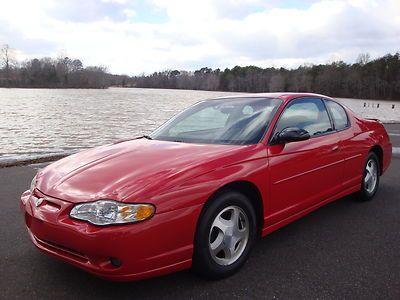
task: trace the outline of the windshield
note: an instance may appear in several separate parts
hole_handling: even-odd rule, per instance
[[[278,99],[266,98],[252,98],[228,98],[202,101],[190,107],[171,119],[151,134],[151,138],[161,140],[194,143],[219,144],[232,144],[241,145],[254,144],[260,141],[270,122],[275,112],[282,101]]]

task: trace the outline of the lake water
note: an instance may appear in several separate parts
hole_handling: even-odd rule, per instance
[[[116,140],[129,138],[149,133],[179,111],[199,100],[231,94],[226,92],[219,92],[180,90],[138,89],[111,88],[104,90],[65,89],[0,89],[0,164],[21,160],[73,153],[79,150],[107,143]],[[363,117],[378,118],[385,122],[400,122],[400,102],[346,99],[342,99],[344,104]]]

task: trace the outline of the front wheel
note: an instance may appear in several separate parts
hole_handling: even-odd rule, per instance
[[[377,155],[373,152],[369,152],[364,168],[361,186],[361,190],[357,193],[357,197],[359,200],[366,201],[371,200],[377,192],[379,186],[379,182],[380,166],[379,161]]]
[[[248,257],[256,236],[256,219],[254,209],[247,197],[240,193],[233,191],[229,191],[219,196],[206,205],[205,209],[199,221],[195,237],[193,263],[194,270],[206,277],[212,279],[220,279],[231,275],[239,269],[244,264]]]

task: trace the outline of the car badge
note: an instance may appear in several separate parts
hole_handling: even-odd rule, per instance
[[[45,199],[46,198],[34,198],[32,199],[35,206],[37,207],[41,205]]]

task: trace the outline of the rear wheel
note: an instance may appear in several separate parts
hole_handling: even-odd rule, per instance
[[[199,221],[195,239],[195,245],[193,260],[193,266],[195,271],[208,278],[213,279],[223,278],[231,275],[239,269],[244,264],[248,257],[256,236],[256,219],[254,209],[247,197],[240,193],[233,191],[229,191],[212,200],[205,208]]]
[[[357,194],[357,198],[363,201],[367,201],[372,199],[378,190],[379,184],[380,164],[377,156],[374,152],[370,152],[367,158],[364,168],[362,180],[361,189]]]

